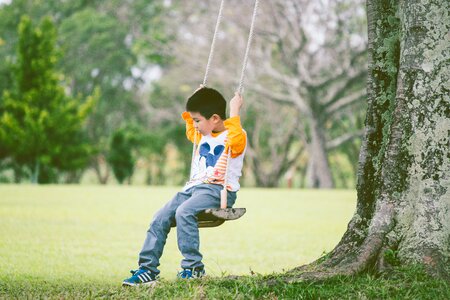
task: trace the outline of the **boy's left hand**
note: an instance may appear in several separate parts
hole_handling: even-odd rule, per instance
[[[234,97],[231,99],[230,104],[230,117],[234,117],[239,115],[241,107],[242,107],[243,103],[243,97],[237,92],[236,92]]]

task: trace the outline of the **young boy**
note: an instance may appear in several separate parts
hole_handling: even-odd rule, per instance
[[[193,159],[191,169],[191,177],[181,192],[177,193],[174,198],[156,213],[147,232],[147,236],[139,256],[139,269],[131,272],[133,276],[123,281],[123,285],[133,286],[142,284],[151,285],[156,282],[159,272],[157,268],[172,223],[176,221],[177,239],[179,248],[184,258],[181,262],[182,271],[178,273],[178,277],[188,279],[202,277],[205,273],[202,261],[202,255],[199,251],[199,232],[196,214],[208,208],[220,208],[220,195],[225,179],[226,164],[228,159],[227,192],[227,206],[231,208],[236,199],[236,193],[240,187],[239,183],[246,146],[246,134],[241,126],[239,113],[243,102],[242,98],[237,92],[230,102],[230,118],[226,120],[226,101],[219,92],[211,88],[201,87],[187,100],[186,110],[181,116],[186,122],[186,132],[187,138],[198,146]],[[231,157],[227,158],[229,149],[231,150]]]

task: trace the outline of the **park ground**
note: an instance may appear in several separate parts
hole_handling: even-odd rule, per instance
[[[430,278],[421,270],[413,267],[395,270],[388,276],[363,275],[356,277],[337,278],[322,282],[284,282],[281,273],[314,260],[333,248],[343,234],[355,208],[356,192],[347,190],[332,190],[242,189],[235,207],[246,207],[248,211],[244,217],[215,228],[201,229],[201,247],[209,278],[187,282],[175,280],[181,257],[177,249],[175,232],[170,233],[161,262],[161,283],[155,288],[122,288],[120,282],[129,275],[128,270],[136,268],[137,256],[152,216],[180,188],[174,187],[101,186],[55,186],[1,185],[0,190],[0,298],[32,299],[41,298],[74,299],[97,298],[216,299],[450,299],[449,284],[444,281]]]

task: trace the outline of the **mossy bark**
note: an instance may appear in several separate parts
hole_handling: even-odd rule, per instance
[[[356,211],[341,241],[330,254],[310,265],[295,269],[293,279],[311,279],[324,278],[342,274],[347,275],[368,271],[382,271],[393,265],[423,264],[430,273],[448,277],[450,261],[450,137],[450,65],[450,6],[448,0],[410,0],[406,1],[382,0],[367,0],[369,44],[368,106],[364,139],[360,152],[357,191],[358,198]]]

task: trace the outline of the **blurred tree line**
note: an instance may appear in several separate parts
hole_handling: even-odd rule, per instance
[[[78,183],[89,172],[95,174],[97,182],[104,184],[114,179],[121,183],[131,183],[137,170],[144,173],[146,184],[180,184],[188,178],[191,146],[184,136],[184,126],[180,117],[186,99],[202,81],[219,5],[217,0],[199,1],[102,1],[14,0],[7,4],[0,4],[0,170],[1,181],[52,183]],[[272,0],[261,2],[245,85],[245,105],[243,121],[249,136],[244,183],[260,186],[294,186],[324,188],[353,186],[364,117],[366,68],[366,25],[363,1],[357,0],[326,1]],[[253,1],[228,0],[226,6],[210,76],[209,85],[223,92],[226,98],[231,98],[236,87],[243,57]]]

